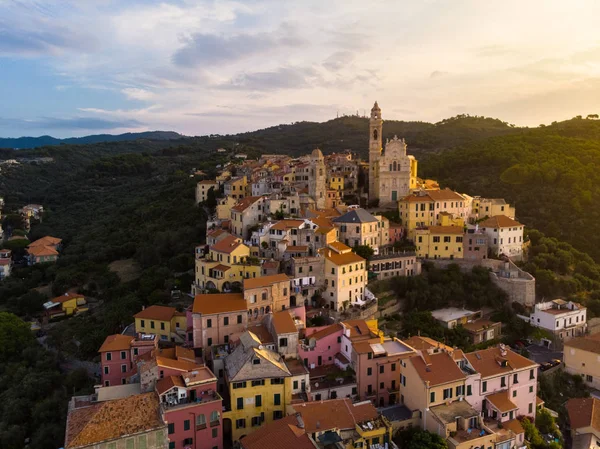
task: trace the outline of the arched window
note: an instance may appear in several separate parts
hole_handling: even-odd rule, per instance
[[[218,411],[212,411],[210,416],[210,420],[211,426],[214,425],[218,424],[220,416]]]
[[[265,309],[266,308],[262,307],[260,309],[260,314],[263,315],[264,315],[265,311]]]
[[[265,309],[265,313],[267,313],[267,314],[271,312],[271,310],[270,306],[267,306]]]
[[[393,163],[393,171],[397,171],[397,164],[395,160]]]
[[[267,300],[267,291],[263,291],[262,294],[262,300]]]
[[[376,140],[378,139],[378,131],[376,128],[373,133],[373,139]]]
[[[206,419],[204,414],[198,414],[196,417],[196,428],[198,429],[202,429],[206,428]]]

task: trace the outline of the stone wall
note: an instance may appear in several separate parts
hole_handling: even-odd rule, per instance
[[[512,262],[494,259],[486,259],[479,261],[464,260],[432,259],[427,260],[440,268],[446,268],[452,264],[457,264],[463,272],[469,272],[476,266],[481,266],[490,269],[490,278],[494,284],[507,293],[510,302],[516,302],[528,307],[533,307],[535,303],[535,278],[530,274],[522,270]]]

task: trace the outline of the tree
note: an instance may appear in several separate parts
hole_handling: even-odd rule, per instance
[[[34,339],[29,325],[13,314],[5,312],[0,312],[0,360],[7,361],[20,354],[27,347],[33,343]]]
[[[367,260],[370,260],[374,253],[374,249],[367,245],[357,245],[353,247],[353,252]]]
[[[208,190],[205,205],[209,208],[211,212],[214,212],[216,208],[217,204],[217,199],[215,189],[216,188],[212,187]]]
[[[437,434],[415,427],[412,427],[402,431],[398,434],[397,441],[400,448],[407,449],[447,449],[448,447],[447,441]]]

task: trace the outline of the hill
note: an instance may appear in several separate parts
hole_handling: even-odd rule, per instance
[[[159,140],[164,140],[179,139],[185,137],[173,131],[149,131],[151,132],[130,133],[126,133],[118,135],[104,134],[84,136],[85,137],[59,139],[48,135],[37,137],[0,138],[0,148],[21,149],[26,149],[37,148],[45,146],[52,146],[64,144],[91,144],[103,142],[109,142],[128,141],[140,139]]]
[[[525,131],[517,135],[493,137],[457,147],[439,155],[423,158],[420,162],[420,173],[424,176],[436,178],[445,186],[450,186],[462,192],[476,193],[488,197],[502,197],[516,206],[517,218],[526,225],[538,229],[548,236],[569,242],[576,248],[590,254],[596,261],[600,261],[600,173],[600,120],[575,119]]]

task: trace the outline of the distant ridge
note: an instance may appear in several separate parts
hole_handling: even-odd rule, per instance
[[[105,142],[128,141],[141,139],[160,140],[173,140],[186,137],[176,132],[168,131],[148,131],[150,132],[126,133],[117,135],[105,134],[92,135],[76,138],[70,138],[60,139],[46,135],[38,137],[0,138],[0,148],[21,149],[27,149],[45,146],[53,146],[63,144],[89,144]]]

